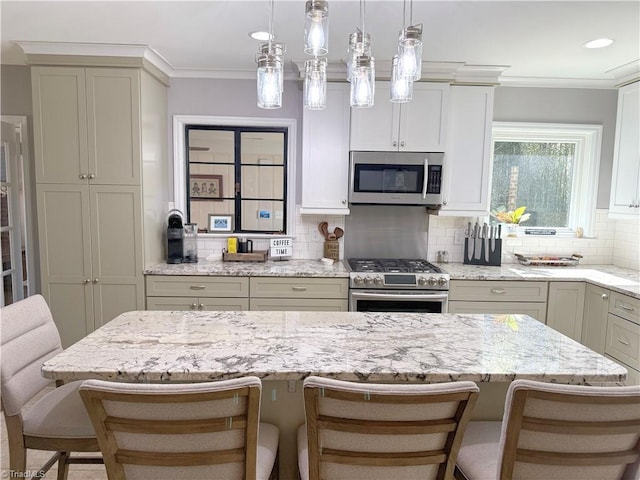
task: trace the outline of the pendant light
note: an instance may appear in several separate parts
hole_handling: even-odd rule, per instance
[[[326,55],[328,52],[328,2],[325,0],[307,0],[305,7],[305,41],[304,52],[309,55]]]
[[[394,55],[392,62],[390,92],[390,101],[396,103],[406,103],[412,100],[413,85],[413,81],[409,76],[401,76],[399,66],[399,55]]]
[[[347,81],[351,81],[352,72],[353,72],[357,57],[361,55],[371,56],[370,36],[369,34],[365,34],[357,28],[357,31],[349,35],[349,44],[346,63],[347,65]]]
[[[304,108],[311,110],[323,110],[326,106],[326,81],[327,83],[326,72],[327,62],[326,58],[319,58],[315,57],[305,61],[305,73],[303,97],[304,97]]]
[[[270,0],[269,5],[269,39],[268,43],[262,44],[257,59],[257,106],[264,109],[276,109],[282,107],[283,79],[283,56],[285,49],[284,44],[272,42],[273,36],[273,8],[274,0]]]
[[[375,63],[370,50],[370,36],[368,39],[365,29],[365,18],[366,14],[364,0],[360,0],[360,11],[361,31],[356,33],[356,41],[358,33],[362,33],[363,46],[366,40],[369,40],[369,51],[360,53],[355,58],[350,80],[351,85],[350,90],[350,106],[356,108],[368,108],[374,106],[375,82]]]
[[[398,46],[398,57],[399,55],[398,66],[400,75],[410,77],[413,81],[417,81],[421,79],[422,59],[422,24],[405,27],[400,31]],[[406,0],[404,0],[403,9],[403,26],[406,16]],[[410,9],[410,25],[413,21],[412,14],[413,0],[411,0]]]

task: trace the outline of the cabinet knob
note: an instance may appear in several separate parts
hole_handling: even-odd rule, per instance
[[[95,178],[95,174],[89,174],[88,177],[89,179],[93,179]]]
[[[84,282],[86,284],[90,283],[92,281],[89,279],[85,279]]]
[[[200,309],[198,310],[203,310],[205,306],[203,303],[200,303],[198,307]]]
[[[99,278],[98,280],[97,278],[93,280],[93,283],[96,284],[99,282]]]
[[[602,294],[601,296],[602,300],[606,300],[610,297],[606,294]]]
[[[392,146],[396,147],[398,146],[398,142],[397,141],[393,141],[395,142],[392,142]]]
[[[405,146],[405,142],[403,140],[400,144],[401,147],[404,147]]]
[[[342,200],[342,204],[345,205],[347,204],[347,201],[346,200]]]
[[[192,303],[191,305],[191,309],[195,309],[197,308],[197,304],[196,303]]]
[[[87,179],[87,175],[85,174],[81,174],[80,173],[79,178],[85,180],[83,179]]]

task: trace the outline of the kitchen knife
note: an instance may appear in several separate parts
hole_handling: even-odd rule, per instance
[[[466,233],[467,239],[467,257],[470,261],[473,257],[474,248],[474,244],[472,240],[472,236],[473,234],[471,226],[471,222],[469,222],[468,225],[468,229]]]
[[[491,251],[492,253],[495,252],[495,242],[497,230],[497,228],[496,226],[492,226],[491,229]]]
[[[489,227],[487,223],[484,223],[483,228],[483,242],[485,253],[485,260],[488,264],[489,258]]]
[[[480,260],[481,258],[481,251],[482,243],[481,241],[482,233],[480,225],[476,222],[475,226],[474,227],[474,258]]]

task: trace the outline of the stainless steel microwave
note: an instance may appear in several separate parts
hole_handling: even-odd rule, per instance
[[[352,204],[413,205],[437,206],[442,204],[443,166],[444,153],[390,152],[374,152],[352,151],[350,155],[350,178],[349,201]]]

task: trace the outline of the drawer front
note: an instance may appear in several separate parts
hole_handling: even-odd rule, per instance
[[[546,316],[546,303],[519,302],[515,303],[503,302],[478,302],[448,301],[448,313],[485,314],[526,314],[545,324]]]
[[[624,318],[637,324],[640,324],[640,300],[615,292],[610,292],[609,308],[609,312],[618,316]]]
[[[606,344],[605,353],[618,360],[636,369],[640,369],[640,326],[612,314],[608,314]]]
[[[504,302],[512,301],[533,302],[546,302],[547,298],[547,282],[525,281],[477,281],[455,280],[450,282],[449,300]]]
[[[622,366],[627,369],[627,376],[625,382],[624,380],[624,385],[640,385],[640,371],[632,368],[629,366],[608,355],[604,355],[606,357]]]
[[[147,297],[147,310],[180,311],[241,311],[249,309],[249,302],[248,298],[232,297],[227,298],[171,297]]]
[[[348,309],[348,301],[337,299],[293,299],[251,298],[250,303],[250,310],[255,311],[319,311],[346,312]]]
[[[228,276],[222,277],[200,276],[160,276],[150,275],[146,277],[147,296],[152,297],[164,296],[181,297],[243,297],[248,298],[249,286],[249,281],[248,277],[238,277]]]
[[[251,298],[324,298],[328,299],[331,298],[346,300],[348,296],[348,279],[344,278],[320,278],[298,277],[294,278],[268,277],[250,277],[250,286]]]

